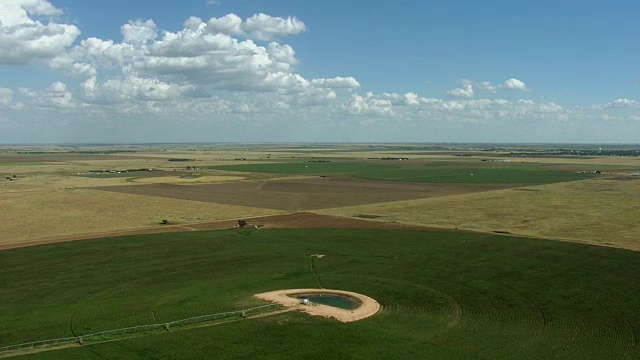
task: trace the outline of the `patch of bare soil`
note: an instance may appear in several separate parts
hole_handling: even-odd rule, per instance
[[[348,206],[397,201],[467,193],[491,190],[497,187],[471,185],[406,183],[344,178],[319,177],[314,178],[262,181],[244,181],[214,184],[183,185],[173,184],[151,184],[147,185],[94,187],[93,190],[111,191],[141,195],[163,197],[235,205],[290,211],[303,211]]]
[[[360,320],[374,315],[380,311],[381,305],[373,298],[360,294],[348,291],[324,289],[289,289],[256,294],[255,296],[261,299],[274,302],[296,310],[302,311],[314,316],[318,316],[334,318],[342,322],[350,322]],[[322,294],[333,294],[347,296],[355,299],[361,304],[354,309],[350,310],[343,309],[321,304],[314,303],[309,305],[305,305],[294,295],[301,294],[309,294],[307,293]]]

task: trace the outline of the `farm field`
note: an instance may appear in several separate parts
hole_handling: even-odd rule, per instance
[[[313,228],[320,229],[327,228],[364,229],[391,229],[414,230],[438,230],[440,229],[417,225],[409,225],[392,222],[372,221],[369,216],[365,215],[358,217],[349,217],[325,215],[309,212],[296,212],[292,213],[245,218],[250,228]],[[63,242],[131,235],[182,232],[208,230],[226,230],[238,227],[238,219],[229,219],[206,222],[200,222],[184,224],[169,224],[158,227],[151,227],[102,232],[93,232],[88,234],[72,235],[15,242],[0,244],[0,250]]]
[[[167,219],[174,223],[195,223],[246,217],[260,216],[281,213],[280,211],[229,205],[137,195],[118,194],[82,189],[36,191],[4,194],[0,194],[3,208],[0,238],[0,245],[69,236],[158,227],[160,221]]]
[[[639,229],[640,160],[636,157],[586,156],[530,156],[537,147],[523,149],[408,145],[184,145],[0,148],[0,333],[0,346],[176,320],[195,316],[246,309],[266,303],[252,295],[281,289],[322,287],[354,291],[375,298],[384,308],[374,317],[348,324],[295,312],[276,313],[256,318],[233,318],[196,328],[180,328],[122,339],[17,356],[32,359],[82,359],[119,358],[142,359],[244,358],[593,359],[637,359],[640,355],[639,302],[640,246]],[[245,219],[249,226],[239,230],[238,219]],[[312,261],[311,254],[326,255]]]
[[[515,234],[594,242],[636,249],[638,226],[632,220],[637,214],[637,181],[590,181],[596,179],[635,179],[627,174],[640,171],[640,161],[634,157],[588,156],[534,157],[505,157],[512,152],[508,148],[484,149],[479,146],[430,146],[398,144],[376,145],[152,145],[66,147],[62,146],[0,148],[0,196],[3,206],[0,216],[0,243],[11,244],[49,239],[91,237],[130,232],[167,231],[159,222],[165,218],[173,225],[195,225],[225,220],[308,211],[351,217],[367,217],[382,221],[485,231],[500,231]],[[601,219],[608,219],[606,230]]]
[[[525,187],[435,198],[404,201],[320,210],[320,213],[344,216],[360,216],[365,213],[378,220],[447,228],[454,228],[480,231],[497,232],[589,242],[603,245],[618,246],[640,251],[640,240],[637,235],[640,230],[640,178],[622,178],[613,180],[603,179]]]
[[[301,211],[333,207],[385,202],[482,191],[499,188],[499,186],[467,186],[455,184],[427,185],[404,183],[392,183],[380,181],[370,181],[347,178],[319,177],[308,177],[310,178],[263,181],[247,181],[183,186],[171,184],[164,184],[98,187],[94,190],[112,191],[121,193],[136,194],[157,197],[165,197],[242,206],[291,211]]]
[[[570,169],[564,169],[547,165],[539,166],[529,164],[525,165],[516,165],[509,163],[488,163],[477,160],[472,162],[468,161],[435,161],[431,162],[377,161],[377,163],[365,162],[341,161],[335,162],[327,160],[324,162],[292,162],[240,165],[225,165],[212,167],[221,170],[252,172],[262,172],[278,174],[338,174],[373,180],[459,184],[509,184],[513,185],[528,184],[538,184],[582,180],[592,178],[594,174],[577,174],[578,170],[591,169],[574,166]]]
[[[381,313],[365,320],[347,324],[297,313],[287,313],[194,329],[170,331],[129,339],[19,356],[25,359],[175,358],[320,358],[523,359],[555,358],[562,359],[636,359],[640,354],[637,339],[639,335],[640,252],[562,242],[474,233],[425,231],[356,229],[262,229],[144,235],[28,247],[0,252],[2,291],[0,295],[0,346],[32,340],[78,335],[100,330],[139,325],[243,308],[263,303],[251,295],[261,292],[289,288],[317,287],[316,279],[309,268],[310,254],[325,254],[314,266],[324,287],[360,292],[378,300],[384,307]]]

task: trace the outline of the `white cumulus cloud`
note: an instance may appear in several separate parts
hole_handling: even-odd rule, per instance
[[[150,19],[145,21],[139,20],[133,21],[129,21],[129,23],[122,26],[121,31],[125,43],[144,44],[149,41],[154,40],[157,36],[157,32],[156,25],[153,20]]]
[[[361,86],[354,77],[342,77],[307,79],[296,72],[295,67],[299,62],[292,46],[271,40],[281,36],[296,34],[306,29],[304,23],[292,17],[284,18],[258,14],[244,20],[233,13],[206,21],[196,17],[190,17],[183,24],[183,28],[177,31],[160,30],[153,20],[131,20],[120,28],[122,35],[122,41],[89,37],[72,46],[80,31],[74,33],[67,31],[69,25],[51,23],[44,25],[30,18],[27,11],[21,8],[20,17],[26,25],[18,25],[30,31],[49,31],[54,34],[69,36],[67,40],[53,48],[42,46],[34,46],[39,52],[47,51],[44,64],[56,70],[84,77],[84,82],[73,90],[82,92],[74,98],[66,87],[62,93],[62,83],[53,85],[46,91],[21,90],[21,95],[31,100],[26,103],[63,107],[83,100],[89,105],[132,104],[137,101],[177,103],[180,99],[214,98],[217,92],[278,94],[277,106],[329,104],[334,101],[340,92],[348,92]],[[0,52],[0,60],[12,56],[18,61],[28,61],[24,53]],[[27,41],[20,46],[12,45],[11,49],[29,49]],[[54,13],[42,6],[40,12]],[[14,42],[19,39],[12,28]],[[255,41],[270,40],[266,45]],[[39,38],[32,34],[26,37],[33,39]]]
[[[525,83],[520,80],[513,78],[511,78],[498,85],[495,85],[489,81],[476,82],[466,79],[461,80],[460,83],[461,87],[456,89],[450,90],[448,94],[455,97],[461,97],[466,98],[475,96],[474,89],[483,90],[496,93],[498,89],[507,90],[513,90],[530,91],[527,87]]]
[[[360,83],[356,79],[352,77],[336,77],[327,79],[323,78],[317,79],[313,79],[311,82],[313,85],[326,88],[343,88],[354,89],[360,87]]]
[[[631,100],[626,98],[620,98],[606,105],[608,106],[605,107],[614,108],[619,108],[634,107],[638,105],[638,104],[635,100]]]
[[[245,21],[244,29],[249,35],[249,36],[258,40],[271,40],[280,36],[293,35],[306,31],[306,25],[301,21],[294,17],[280,18],[282,17],[275,17],[261,13],[252,16]]]
[[[62,14],[62,10],[58,9],[48,1],[44,0],[3,0],[0,4],[0,20],[3,26],[10,27],[14,27],[18,25],[33,24],[36,22],[29,17],[31,16],[52,16]]]
[[[66,84],[61,82],[55,82],[43,91],[34,91],[24,88],[18,88],[18,94],[29,99],[29,104],[41,108],[49,108],[66,109],[75,107],[76,105],[72,92],[68,88]]]
[[[217,33],[234,36],[241,36],[255,40],[266,41],[270,41],[283,36],[295,35],[300,33],[306,31],[306,24],[295,17],[289,17],[285,18],[272,16],[262,13],[256,14],[244,20],[236,14],[231,13],[221,17],[209,19],[206,23],[207,30],[212,33]],[[192,17],[185,21],[185,28],[194,30],[204,24],[200,18]]]
[[[79,28],[74,25],[66,24],[60,24],[53,22],[43,23],[38,20],[33,19],[33,16],[47,16],[58,15],[63,12],[44,0],[1,0],[0,5],[0,63],[24,65],[36,60],[47,61],[65,53],[66,48],[70,47],[81,33]]]
[[[526,85],[525,83],[520,80],[513,78],[511,78],[502,83],[499,87],[503,89],[512,90],[516,90],[527,91],[529,90]]]
[[[358,114],[393,115],[393,108],[392,101],[375,95],[371,92],[369,92],[365,95],[353,94],[347,103],[344,104],[344,107],[348,112]]]
[[[478,89],[485,90],[493,92],[497,91],[496,90],[496,86],[492,84],[488,81],[484,81],[482,82],[476,83],[475,85]]]
[[[178,100],[184,97],[188,97],[193,94],[194,88],[188,85],[178,85],[164,82],[157,79],[141,77],[133,71],[127,69],[123,77],[110,79],[102,83],[98,83],[95,77],[86,80],[82,85],[85,95],[86,100],[91,103],[105,104],[143,101],[159,101]]]
[[[461,87],[450,90],[447,92],[450,96],[455,97],[466,98],[470,98],[474,96],[474,92],[473,85],[469,80],[462,80],[461,83]]]
[[[406,93],[405,95],[404,93],[405,103],[408,105],[419,105],[420,103],[420,99],[418,95],[414,93]]]
[[[12,89],[4,88],[0,87],[0,106],[9,106],[12,102],[14,92]]]
[[[228,14],[220,18],[211,18],[207,23],[207,27],[209,32],[216,33],[220,33],[230,35],[240,35],[244,33],[243,26],[243,19],[236,15],[232,13],[233,14]]]

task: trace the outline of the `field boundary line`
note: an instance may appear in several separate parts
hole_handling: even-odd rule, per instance
[[[106,232],[82,234],[40,239],[7,243],[0,243],[0,251],[31,246],[113,237],[133,235],[156,234],[161,233],[222,230],[224,228],[216,229],[187,229],[193,226],[220,224],[241,219],[246,219],[250,220],[281,216],[290,216],[301,212],[289,212],[281,214],[262,215],[253,217],[235,218],[211,221],[188,223],[163,226],[144,227]],[[430,231],[447,231],[469,233],[481,233],[495,235],[575,243],[596,246],[620,249],[640,252],[640,245],[607,243],[581,239],[539,235],[497,232],[492,230],[467,229],[450,226],[422,224],[403,221],[391,221],[378,219],[356,218],[358,222],[380,225],[387,225],[407,230]],[[340,208],[321,209],[304,211],[303,213],[346,220],[353,220],[355,216],[325,213],[324,210],[331,210]],[[226,229],[238,229],[232,225]],[[370,228],[363,226],[357,226],[357,228]],[[325,228],[335,228],[329,226]]]

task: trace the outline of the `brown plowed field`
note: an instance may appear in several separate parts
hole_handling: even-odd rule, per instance
[[[258,217],[245,219],[248,223],[247,227],[258,226],[262,228],[364,228],[387,229],[428,230],[435,230],[425,226],[400,224],[360,219],[303,212],[289,214]],[[27,242],[0,244],[0,250],[46,244],[71,241],[130,235],[148,234],[168,232],[178,232],[208,230],[217,230],[237,228],[237,220],[226,220],[213,222],[162,226],[132,230],[119,231],[53,238]]]
[[[278,180],[254,182],[247,181],[216,184],[187,185],[165,184],[153,184],[145,185],[96,187],[95,190],[111,191],[150,196],[164,197],[180,199],[290,211],[300,211],[406,200],[475,192],[497,189],[496,187],[469,185],[429,184],[409,183],[323,177],[292,180]]]

